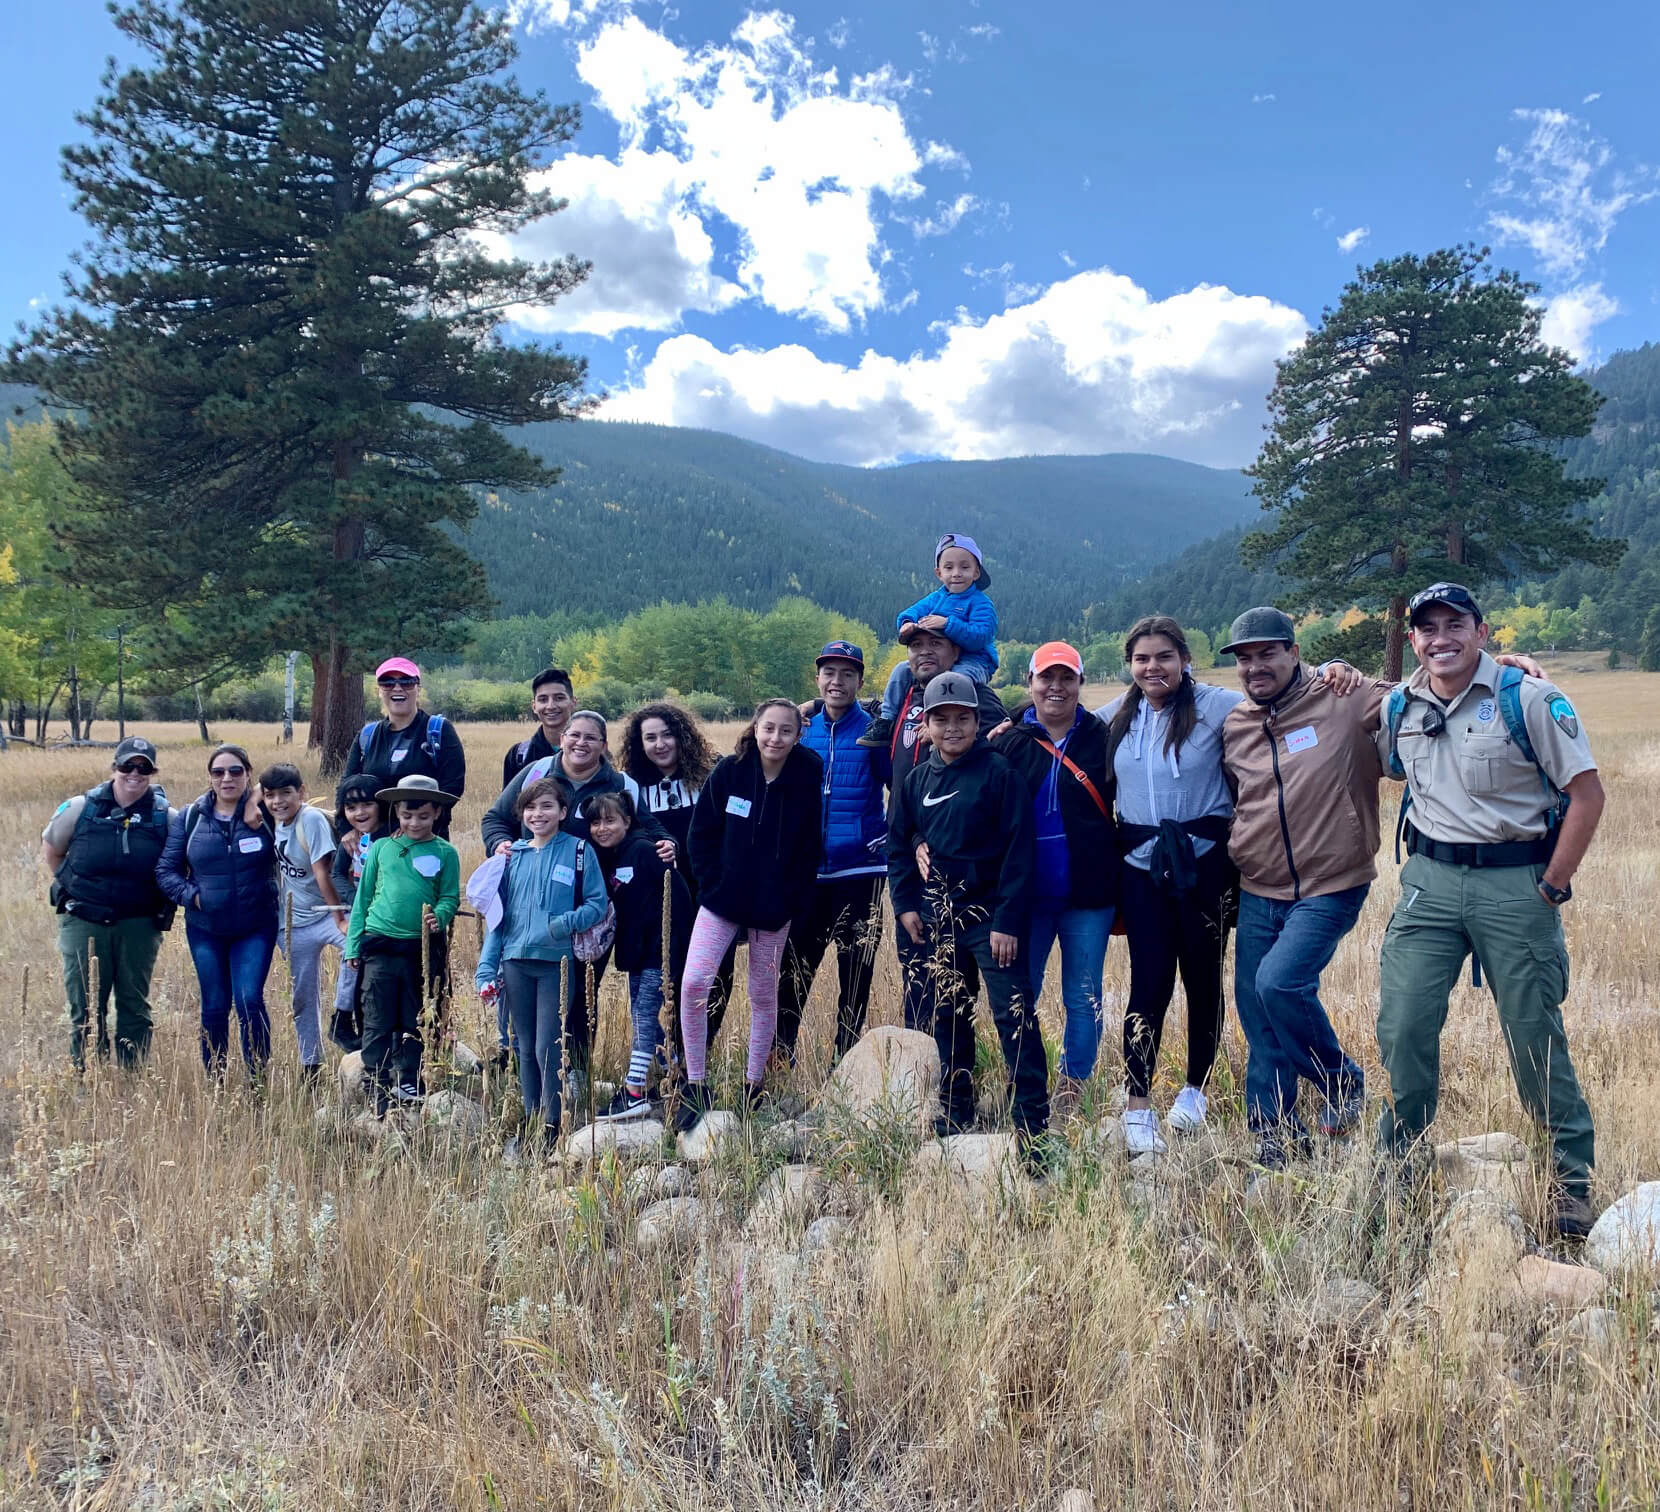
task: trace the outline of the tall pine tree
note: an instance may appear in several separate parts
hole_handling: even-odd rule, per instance
[[[507,20],[460,0],[137,0],[114,14],[148,66],[106,73],[98,105],[81,119],[91,139],[64,151],[64,172],[95,238],[66,281],[69,300],[11,349],[13,373],[79,418],[60,437],[64,460],[91,504],[59,527],[95,594],[156,625],[168,661],[189,681],[257,663],[282,647],[307,647],[316,677],[311,738],[329,771],[341,764],[362,713],[361,670],[389,648],[454,645],[462,617],[488,605],[483,573],[447,531],[474,515],[475,489],[546,485],[555,475],[502,436],[497,426],[571,417],[580,407],[586,365],[557,350],[505,346],[498,329],[515,306],[551,303],[588,271],[572,259],[538,265],[493,254],[501,238],[560,207],[528,178],[576,129],[577,117],[505,76],[516,54]]]
[[[1593,536],[1577,508],[1600,491],[1600,480],[1566,478],[1557,443],[1589,432],[1600,400],[1573,371],[1569,354],[1543,344],[1536,288],[1509,272],[1488,270],[1487,250],[1461,247],[1382,261],[1360,272],[1302,347],[1280,364],[1270,403],[1272,433],[1249,472],[1265,508],[1279,510],[1275,523],[1242,542],[1241,557],[1253,569],[1269,565],[1292,583],[1299,606],[1329,610],[1355,605],[1382,612],[1385,675],[1401,676],[1406,600],[1418,589],[1445,577],[1476,587],[1498,579],[1543,576],[1575,560],[1604,565],[1618,561],[1624,543]]]

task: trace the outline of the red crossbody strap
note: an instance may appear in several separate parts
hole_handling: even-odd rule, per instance
[[[1101,794],[1088,776],[1080,767],[1048,740],[1040,736],[1035,738],[1038,745],[1058,759],[1086,790],[1103,817],[1110,821],[1111,817],[1108,807]]]

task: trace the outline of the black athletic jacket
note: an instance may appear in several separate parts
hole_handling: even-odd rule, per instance
[[[816,753],[798,744],[790,753],[776,779],[768,785],[757,753],[721,758],[699,794],[690,827],[688,847],[700,905],[724,919],[748,928],[775,930],[806,914],[812,904],[822,849],[821,816],[823,765]]]
[[[1067,907],[1097,909],[1115,904],[1119,894],[1120,847],[1113,812],[1115,783],[1107,758],[1108,736],[1105,723],[1086,713],[1068,739],[1064,754],[1087,775],[1106,806],[1105,816],[1075,774],[1061,764],[1057,786],[1069,860],[1070,880]],[[1047,737],[1041,726],[1025,723],[1018,714],[1014,724],[991,743],[1021,774],[1034,801],[1057,762],[1037,741]]]
[[[981,738],[960,758],[949,766],[933,751],[895,787],[890,814],[888,849],[890,893],[895,916],[911,911],[933,916],[942,897],[966,924],[988,916],[992,930],[1023,937],[1029,925],[1029,895],[1035,872],[1035,843],[1030,791],[1020,773]],[[924,885],[913,852],[919,839],[929,845],[931,879]]]
[[[435,755],[427,751],[429,713],[419,709],[410,725],[402,731],[393,731],[386,717],[375,722],[365,750],[361,734],[353,739],[344,774],[347,778],[362,772],[371,774],[385,787],[392,787],[412,773],[432,776],[441,789],[459,798],[464,794],[466,779],[466,756],[454,724],[445,718],[438,737]],[[441,838],[448,838],[453,806],[441,805],[434,832]]]
[[[671,875],[670,934],[671,965],[684,960],[695,910],[687,886],[679,873],[658,857],[653,839],[632,829],[617,850],[609,852],[590,839],[589,844],[600,861],[617,918],[612,963],[615,969],[631,973],[662,966],[662,934],[663,876]]]
[[[891,765],[890,794],[896,793],[905,776],[925,759],[932,746],[917,740],[923,726],[923,706],[924,688],[912,685],[895,721],[890,744]],[[976,684],[979,731],[984,734],[1010,716],[996,693],[985,684]],[[891,811],[889,827],[892,832]]]

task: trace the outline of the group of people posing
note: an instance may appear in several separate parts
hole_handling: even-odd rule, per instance
[[[1434,584],[1408,605],[1417,670],[1405,685],[1372,680],[1340,662],[1305,666],[1290,618],[1272,607],[1241,614],[1229,638],[1239,689],[1198,682],[1179,623],[1150,615],[1126,636],[1127,691],[1090,712],[1078,651],[1053,641],[1031,655],[1024,704],[1011,713],[992,689],[997,623],[979,545],[954,533],[934,553],[939,589],[897,618],[906,653],[875,710],[864,707],[862,648],[832,641],[817,659],[815,700],[763,700],[730,755],[716,758],[695,719],[675,703],[652,703],[629,718],[613,761],[605,719],[575,706],[570,677],[551,667],[532,683],[536,733],[509,748],[465,900],[489,925],[474,984],[496,1011],[500,1057],[515,1060],[529,1128],[556,1138],[567,1097],[586,1100],[596,989],[607,969],[626,975],[633,1035],[624,1083],[596,1117],[643,1118],[663,1100],[672,1125],[689,1129],[710,1108],[709,1051],[730,991],[736,942],[747,941],[749,1028],[741,1106],[752,1110],[794,1058],[804,1003],[827,952],[837,957],[835,1054],[862,1035],[886,913],[892,911],[906,1026],[932,1033],[942,1060],[937,1132],[966,1130],[976,1119],[974,1006],[982,982],[1007,1069],[1012,1120],[1034,1169],[1048,1160],[1047,1127],[1074,1114],[1096,1065],[1105,1022],[1101,982],[1110,935],[1126,935],[1131,985],[1122,1025],[1126,1145],[1139,1153],[1207,1125],[1206,1087],[1222,1034],[1227,936],[1235,931],[1234,998],[1249,1050],[1245,1108],[1262,1163],[1276,1168],[1360,1124],[1367,1088],[1321,1003],[1320,980],[1376,879],[1381,780],[1404,780],[1402,891],[1381,950],[1377,1036],[1388,1085],[1378,1141],[1404,1155],[1434,1119],[1447,999],[1465,959],[1476,957],[1493,991],[1518,1093],[1552,1138],[1558,1230],[1586,1232],[1595,1137],[1562,1029],[1568,963],[1559,912],[1600,817],[1604,794],[1574,707],[1526,658],[1493,658],[1478,603],[1460,584]],[[203,1060],[222,1069],[234,1009],[251,1069],[270,1054],[262,985],[276,947],[289,953],[299,1061],[314,1074],[322,1059],[321,951],[342,952],[330,1033],[362,1052],[378,1110],[421,1095],[421,1059],[448,992],[448,931],[464,900],[458,855],[445,836],[467,769],[454,726],[420,707],[420,669],[395,657],[376,670],[383,713],[355,742],[333,821],[308,804],[299,771],[281,764],[259,774],[233,745],[211,753],[208,792],[177,812],[152,784],[157,752],[143,739],[122,742],[110,781],[61,806],[46,828],[76,1061],[109,1047],[105,1005],[114,991],[116,1057],[135,1062],[149,1041],[148,981],[161,931],[181,908],[201,987]],[[1152,1102],[1162,1032],[1179,975],[1188,1007],[1184,1080],[1162,1119]],[[1063,1021],[1053,1081],[1036,1006],[1056,946]],[[90,1002],[88,960],[96,958],[100,1001]]]

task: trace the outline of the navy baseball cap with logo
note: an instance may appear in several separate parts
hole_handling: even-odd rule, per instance
[[[152,769],[158,766],[157,752],[154,744],[142,737],[134,736],[122,740],[116,748],[112,765],[119,767],[132,760],[142,760],[148,762]]]
[[[862,649],[857,645],[847,640],[833,640],[825,645],[821,653],[816,659],[815,666],[821,666],[828,660],[842,660],[850,662],[862,671],[866,668]]]
[[[1476,601],[1468,588],[1459,584],[1443,581],[1429,586],[1412,597],[1407,606],[1408,624],[1415,624],[1420,610],[1436,603],[1443,604],[1461,613],[1469,613],[1479,626],[1483,617]]]

